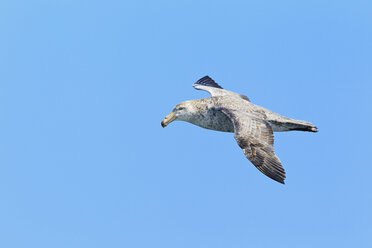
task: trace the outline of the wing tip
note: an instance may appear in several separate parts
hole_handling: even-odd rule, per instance
[[[275,181],[284,185],[285,185],[285,181],[286,177],[284,173],[283,176],[277,174],[275,175],[271,175],[264,172],[262,173],[264,174],[271,179]]]
[[[215,82],[212,78],[207,75],[201,78],[193,84],[193,87],[195,87],[199,85],[203,86],[207,86],[216,88],[223,89],[220,85]]]
[[[247,157],[255,166],[255,167],[265,175],[271,179],[282,184],[285,184],[286,175],[285,170],[282,165],[278,157],[274,154],[267,153],[266,151],[262,150],[258,150],[254,151],[255,155],[253,155],[252,150],[248,149],[243,149],[244,152]],[[272,156],[271,158],[266,155]]]
[[[285,185],[285,179],[282,179],[278,180],[274,180],[276,181],[284,185]]]
[[[266,172],[267,173],[263,172],[263,174],[264,174],[271,179],[275,181],[284,185],[285,185],[285,181],[286,177],[284,173],[283,176],[279,175],[276,174],[275,176],[271,175],[270,175]]]

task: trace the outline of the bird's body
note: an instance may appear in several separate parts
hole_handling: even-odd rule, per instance
[[[214,97],[188,101],[186,101],[195,106],[194,107],[198,110],[193,114],[193,118],[188,119],[188,122],[207,129],[226,132],[234,132],[234,127],[232,121],[224,114],[219,109],[227,106],[231,109],[254,116],[257,118],[267,121],[275,132],[290,131],[294,130],[305,131],[316,131],[316,127],[311,123],[299,120],[291,119],[254,104],[243,99],[230,96],[216,96]]]
[[[235,133],[235,138],[249,160],[263,173],[273,179],[284,184],[285,172],[280,161],[274,153],[274,139],[273,132],[298,130],[303,131],[317,132],[317,128],[311,123],[293,119],[286,117],[259,106],[251,103],[248,97],[232,92],[226,90],[213,81],[210,77],[206,76],[196,82],[193,86],[197,89],[205,90],[211,93],[212,97],[202,99],[186,101],[177,105],[171,114],[163,120],[162,125],[164,127],[174,120],[186,121],[204,128],[219,131]]]

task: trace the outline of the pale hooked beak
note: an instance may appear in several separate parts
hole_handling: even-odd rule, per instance
[[[173,112],[172,112],[167,116],[166,116],[164,120],[161,123],[161,124],[163,128],[166,127],[169,123],[173,122],[176,118],[176,114]]]

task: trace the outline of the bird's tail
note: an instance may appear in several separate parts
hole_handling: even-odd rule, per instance
[[[288,118],[284,117],[285,118],[281,118],[281,120],[269,120],[269,123],[274,127],[274,131],[301,131],[314,132],[318,132],[318,128],[313,124],[309,122],[298,120]]]
[[[318,128],[313,124],[309,122],[301,121],[300,121],[297,120],[292,122],[286,123],[286,125],[290,131],[303,131],[314,132],[318,132]]]
[[[316,126],[312,125],[294,125],[294,126],[290,128],[290,130],[297,131],[303,131],[314,132],[318,132],[318,128]]]

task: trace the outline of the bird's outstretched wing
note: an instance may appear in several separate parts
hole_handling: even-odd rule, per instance
[[[197,81],[193,85],[194,88],[200,90],[204,90],[208,92],[213,96],[231,96],[241,98],[245,100],[250,101],[250,99],[246,96],[233,92],[229,91],[224,89],[211,78],[209,76],[205,76]]]
[[[234,126],[234,137],[248,159],[263,173],[274,180],[284,184],[284,181],[286,177],[284,169],[279,159],[275,154],[274,147],[274,138],[273,131],[270,125],[264,120],[259,119],[252,115],[242,112],[225,108],[221,108],[220,111],[224,113],[232,122]]]

